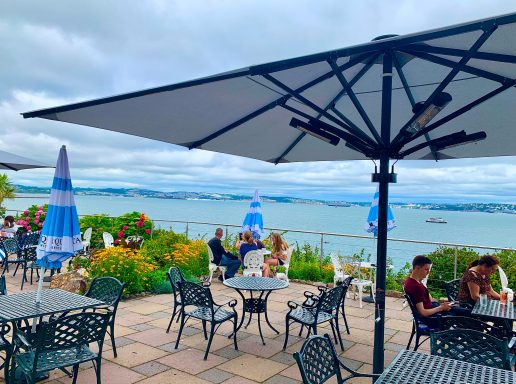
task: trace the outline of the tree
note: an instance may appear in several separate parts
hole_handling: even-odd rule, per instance
[[[11,183],[7,175],[8,174],[0,174],[0,214],[3,216],[5,213],[5,207],[2,207],[2,206],[4,199],[14,199],[16,190],[15,186],[11,184]]]

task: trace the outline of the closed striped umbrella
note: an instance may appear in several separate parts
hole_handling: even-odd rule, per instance
[[[60,267],[62,262],[73,256],[77,252],[83,249],[81,238],[78,216],[74,199],[67,155],[66,147],[62,146],[58,158],[49,201],[48,209],[37,249],[37,262],[42,269]],[[39,282],[37,300],[38,303],[41,298],[41,293],[43,278],[41,277]]]
[[[246,215],[244,221],[243,220],[242,233],[248,230],[253,233],[253,237],[258,238],[263,235],[263,219],[260,198],[257,190],[255,190],[253,198],[251,202],[249,210]]]
[[[377,235],[378,229],[378,211],[379,191],[378,186],[374,196],[371,205],[367,221],[364,228],[369,233],[373,233],[374,237],[378,236]],[[389,205],[388,209],[387,220],[387,232],[393,229],[397,226],[391,209]]]

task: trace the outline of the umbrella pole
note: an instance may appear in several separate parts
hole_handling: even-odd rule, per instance
[[[45,267],[41,266],[40,275],[40,277],[38,281],[38,287],[36,297],[36,302],[37,304],[41,303],[41,298],[43,287],[43,283]]]
[[[389,156],[391,121],[392,95],[392,56],[389,52],[385,52],[383,59],[382,104],[381,131],[381,136],[384,146],[384,148],[380,156],[378,219],[377,258],[376,266],[377,270],[375,316],[375,327],[373,361],[373,373],[379,374],[383,372],[384,366],[384,341],[385,307],[386,269],[387,247],[387,227],[388,205],[389,169]]]

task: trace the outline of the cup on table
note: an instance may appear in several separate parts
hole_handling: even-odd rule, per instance
[[[481,307],[482,306],[486,306],[487,304],[488,298],[487,300],[487,295],[485,294],[480,294],[480,300],[479,298],[480,302]]]
[[[503,305],[507,305],[507,301],[508,295],[506,291],[502,290],[500,292],[500,304]]]

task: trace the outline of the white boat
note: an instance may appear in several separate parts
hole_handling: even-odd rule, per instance
[[[447,223],[447,221],[442,218],[438,217],[436,218],[430,218],[426,220],[426,222],[433,223]]]

